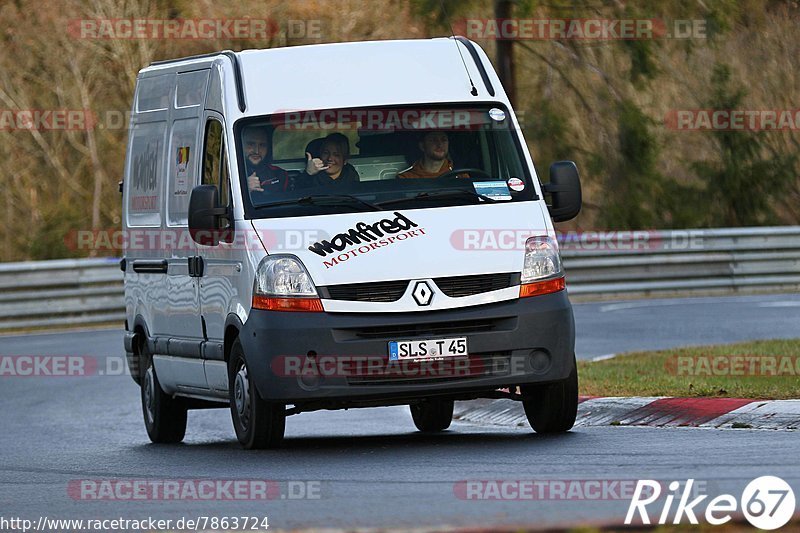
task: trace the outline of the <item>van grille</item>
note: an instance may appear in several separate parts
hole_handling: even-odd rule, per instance
[[[332,285],[318,288],[323,299],[368,302],[394,302],[399,300],[405,292],[409,284],[408,280],[367,283]],[[519,273],[502,273],[498,274],[489,274],[451,277],[434,278],[434,282],[445,295],[454,298],[469,296],[497,290],[513,286],[519,284]]]
[[[328,299],[370,302],[393,302],[399,300],[405,292],[409,282],[406,280],[392,281],[370,283],[335,285],[324,287],[321,296]]]
[[[372,326],[350,329],[336,329],[334,333],[340,332],[348,339],[338,339],[341,340],[370,339],[403,339],[424,336],[439,336],[462,335],[500,330],[512,330],[516,321],[515,317],[505,318],[479,319],[471,320],[388,325],[382,326]]]
[[[434,282],[445,295],[452,298],[464,297],[502,289],[510,287],[519,283],[519,274],[505,273],[493,274],[463,276],[440,278],[434,278]]]

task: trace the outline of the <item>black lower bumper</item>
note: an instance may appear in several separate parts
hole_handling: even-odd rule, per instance
[[[431,312],[389,314],[312,313],[253,310],[239,335],[251,374],[262,397],[266,400],[298,404],[319,401],[335,403],[384,401],[388,403],[440,395],[472,394],[525,383],[549,382],[565,379],[573,368],[575,331],[572,310],[565,290],[557,293],[468,308]],[[448,358],[431,361],[389,361],[388,342],[393,341],[457,338],[467,337],[469,356]]]

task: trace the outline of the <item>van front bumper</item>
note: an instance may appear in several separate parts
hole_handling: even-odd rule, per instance
[[[575,330],[572,309],[565,290],[556,293],[466,308],[432,312],[381,314],[278,312],[253,309],[239,336],[251,374],[262,399],[297,404],[325,399],[340,404],[358,401],[396,403],[434,396],[476,396],[500,388],[529,383],[543,383],[566,379],[573,367]],[[469,357],[442,358],[436,361],[389,362],[389,341],[456,338],[467,337]]]

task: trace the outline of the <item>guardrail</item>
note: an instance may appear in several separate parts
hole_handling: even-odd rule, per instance
[[[6,330],[37,327],[59,327],[124,321],[125,313],[123,298],[123,275],[119,267],[119,260],[112,258],[98,259],[78,259],[0,264],[0,331]]]
[[[570,294],[578,299],[596,298],[643,297],[773,291],[800,291],[800,226],[729,229],[563,233],[559,235]],[[124,321],[122,273],[117,258],[81,259],[0,264],[0,331],[37,327],[63,327]]]
[[[733,228],[725,229],[622,232],[622,237],[614,234],[602,235],[593,243],[577,246],[569,243],[569,233],[562,247],[562,252],[570,294],[608,298],[624,296],[631,297],[669,296],[677,294],[727,294],[741,292],[784,291],[800,291],[800,226],[783,227]]]

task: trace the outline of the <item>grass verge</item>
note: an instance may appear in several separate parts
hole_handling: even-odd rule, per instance
[[[690,397],[727,397],[765,399],[800,399],[800,339],[749,342],[727,345],[718,345],[626,354],[602,361],[578,363],[581,395],[593,396],[667,396]]]

